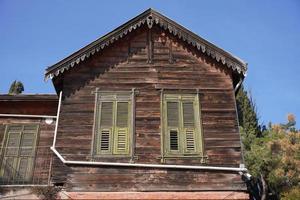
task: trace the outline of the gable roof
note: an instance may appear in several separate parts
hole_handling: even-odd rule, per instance
[[[211,43],[185,28],[177,23],[154,10],[150,8],[136,17],[103,36],[67,57],[55,64],[47,68],[45,74],[45,79],[51,79],[56,76],[58,76],[71,68],[75,67],[81,62],[98,52],[105,48],[116,41],[122,38],[129,33],[147,23],[148,28],[151,29],[154,24],[169,32],[180,39],[195,47],[200,51],[211,57],[236,72],[243,77],[246,75],[247,65],[244,61],[228,52],[222,49]]]

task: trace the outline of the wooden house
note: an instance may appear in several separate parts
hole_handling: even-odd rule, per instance
[[[45,102],[51,101],[49,110],[34,104],[37,108],[31,112],[40,115],[55,115],[51,124],[49,117],[24,119],[5,117],[0,118],[2,125],[1,139],[3,140],[1,157],[4,163],[8,160],[4,149],[16,144],[8,139],[17,128],[20,134],[26,134],[27,124],[36,123],[34,131],[39,133],[40,141],[32,140],[37,144],[51,148],[51,162],[49,162],[48,184],[63,187],[62,196],[71,198],[128,199],[249,199],[245,182],[241,178],[248,170],[244,167],[238,123],[235,94],[244,78],[247,70],[247,63],[200,37],[175,22],[152,9],[146,11],[52,66],[46,69],[45,78],[52,80],[59,98],[44,98]],[[40,163],[37,145],[33,151],[37,154],[31,163]],[[47,142],[51,140],[51,144],[44,142],[42,138],[48,138]],[[19,126],[10,126],[16,121]],[[28,129],[33,132],[31,125]],[[55,110],[53,104],[58,105]],[[20,164],[22,158],[18,157]]]
[[[8,197],[19,198],[21,197],[28,198],[32,197],[27,195],[27,191],[23,192],[19,192],[23,187],[35,185],[44,186],[50,185],[52,159],[53,155],[50,149],[51,148],[54,134],[58,100],[57,95],[41,94],[21,95],[0,95],[0,139],[1,143],[0,156],[0,199],[10,188],[14,192],[8,192]]]

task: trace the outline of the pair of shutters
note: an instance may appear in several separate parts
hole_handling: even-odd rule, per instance
[[[8,181],[14,183],[28,182],[32,177],[33,166],[36,146],[36,141],[38,129],[38,125],[8,125],[6,131],[6,140],[5,145],[3,151],[3,161],[1,167],[1,175],[4,181]]]
[[[112,155],[125,154],[129,154],[129,139],[130,123],[131,107],[131,103],[128,98],[124,99],[118,99],[118,95],[114,95],[116,96],[110,100],[107,100],[107,98],[103,101],[100,100],[98,107],[99,107],[99,115],[98,119],[99,123],[98,125],[97,142],[97,154],[107,154]]]
[[[202,153],[202,144],[200,122],[200,109],[198,97],[197,95],[189,95],[167,94],[163,98],[163,110],[162,110],[164,118],[164,150],[165,154],[174,155],[198,155]],[[97,98],[97,122],[98,120],[96,136],[96,154],[101,155],[128,155],[130,152],[129,147],[131,131],[130,127],[132,112],[131,99],[130,95],[106,94],[108,95],[102,95]]]
[[[165,153],[171,155],[199,154],[201,150],[201,142],[200,125],[199,104],[197,96],[181,95],[165,95],[164,103],[166,115],[165,120],[165,142],[166,146]]]

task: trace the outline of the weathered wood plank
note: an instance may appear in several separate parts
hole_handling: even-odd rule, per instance
[[[64,94],[57,138],[57,148],[64,158],[78,160],[90,160],[90,153],[93,127],[94,107],[94,96],[92,92],[97,88],[104,91],[124,90],[128,91],[134,88],[138,91],[136,96],[135,125],[135,163],[150,163],[161,164],[161,124],[160,101],[160,89],[165,89],[165,92],[176,92],[195,93],[198,88],[200,95],[202,125],[205,154],[209,157],[207,165],[226,166],[232,166],[237,167],[241,161],[241,151],[239,134],[237,124],[235,102],[231,74],[228,70],[221,69],[220,64],[201,54],[197,54],[193,49],[189,48],[182,42],[168,34],[168,42],[162,43],[162,32],[158,29],[153,29],[152,33],[153,47],[152,63],[148,63],[149,59],[147,31],[143,29],[130,34],[126,38],[103,50],[102,53],[96,54],[90,59],[82,63],[76,68],[70,70],[64,74],[63,90]],[[53,182],[65,182],[68,189],[74,191],[190,191],[217,190],[242,190],[246,188],[238,174],[226,172],[213,172],[186,170],[167,170],[112,167],[96,167],[64,166],[59,160],[54,159]],[[200,158],[178,159],[167,159],[166,164],[181,164],[200,165]],[[129,162],[129,158],[104,158],[98,157],[96,161]],[[170,51],[174,61],[170,62]]]

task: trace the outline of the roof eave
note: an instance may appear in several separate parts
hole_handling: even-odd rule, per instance
[[[247,63],[239,58],[224,50],[218,47],[212,43],[202,38],[181,25],[166,17],[154,10],[150,8],[141,14],[122,25],[91,43],[72,54],[64,59],[53,65],[47,68],[45,74],[45,79],[52,78],[77,65],[82,61],[113,43],[117,40],[123,37],[132,31],[140,27],[144,24],[147,24],[150,29],[155,24],[168,31],[179,38],[197,48],[201,52],[206,54],[231,69],[238,72],[241,76],[245,77],[247,70]]]

